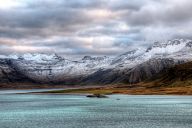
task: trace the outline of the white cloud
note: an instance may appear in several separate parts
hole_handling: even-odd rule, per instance
[[[4,10],[11,9],[17,7],[25,6],[24,5],[22,2],[22,0],[0,0],[0,9],[6,9]]]

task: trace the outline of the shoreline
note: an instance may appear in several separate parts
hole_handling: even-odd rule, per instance
[[[192,96],[192,94],[181,94],[183,95],[177,94],[129,94],[119,93],[115,93],[113,94],[105,94],[106,96],[115,95],[120,95],[135,96]],[[33,92],[31,93],[15,93],[18,94],[28,94],[43,95],[69,95],[74,96],[72,95],[81,96],[94,95],[91,93],[86,93],[88,94],[84,93],[43,93],[45,92],[41,93],[37,93]]]
[[[191,96],[192,94],[192,87],[190,86],[188,87],[175,87],[151,88],[134,88],[129,88],[111,87],[99,87],[95,88],[91,87],[83,88],[67,89],[67,88],[63,90],[45,91],[44,92],[32,93],[33,94],[45,94],[66,95],[85,95],[94,94],[111,95],[119,94],[128,95],[177,95],[179,96],[184,95],[188,96],[187,95]]]

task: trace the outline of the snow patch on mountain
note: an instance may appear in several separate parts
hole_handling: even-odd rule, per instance
[[[190,41],[191,40],[187,40],[179,39],[181,40],[176,39],[175,40],[171,40],[167,42],[161,42],[163,43],[157,42],[155,42],[153,46],[147,49],[147,53],[153,55],[159,54],[163,54],[167,55],[165,54],[170,54],[178,52],[184,50],[182,49],[186,49],[187,45]]]
[[[146,51],[143,49],[138,49],[140,48],[136,49],[135,49],[127,52],[123,54],[118,56],[115,58],[114,59],[112,63],[113,64],[118,63],[124,61],[122,62],[133,61],[138,57],[140,56]]]
[[[26,54],[25,54],[21,56],[20,55],[18,59],[22,59],[28,61],[33,61],[41,63],[41,62],[56,61],[60,60],[61,59],[65,59],[61,57],[56,54],[39,54],[35,53],[35,54],[28,53]]]

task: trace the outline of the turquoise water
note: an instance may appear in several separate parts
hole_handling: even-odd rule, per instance
[[[70,95],[45,95],[23,94],[15,94],[14,95],[15,91],[7,91],[4,93],[2,93],[6,91],[0,91],[0,128],[192,128],[192,96],[140,96],[118,95],[112,95],[105,99],[91,99],[84,96]]]

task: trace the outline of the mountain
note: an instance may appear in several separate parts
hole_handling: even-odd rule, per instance
[[[70,84],[107,84],[126,83],[131,84],[140,82],[151,78],[160,72],[164,70],[172,67],[176,65],[181,64],[192,61],[192,40],[176,39],[174,40],[170,40],[166,42],[155,42],[153,45],[146,49],[135,49],[127,52],[116,57],[106,57],[108,56],[98,57],[86,56],[78,61],[66,59],[56,54],[33,54],[29,53],[22,55],[11,55],[7,56],[1,55],[0,58],[0,83],[29,82],[45,83]]]

